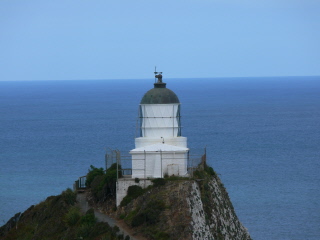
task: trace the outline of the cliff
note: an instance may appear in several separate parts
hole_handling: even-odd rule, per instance
[[[104,200],[99,203],[94,201],[92,188],[90,197],[92,206],[99,206],[100,210],[104,209],[119,220],[116,224],[127,229],[133,239],[155,239],[159,240],[178,239],[214,239],[247,240],[251,239],[249,234],[237,217],[227,192],[216,173],[210,167],[204,166],[202,170],[195,171],[192,178],[171,177],[164,179],[153,179],[153,185],[145,189],[137,186],[129,187],[128,194],[117,209],[114,207],[115,199]],[[69,188],[60,195],[48,197],[45,201],[31,207],[23,213],[18,213],[4,225],[0,229],[0,239],[31,239],[94,239],[130,239],[129,237],[119,236],[118,227],[110,227],[107,223],[97,221],[95,214],[98,208],[89,210],[85,213],[81,213],[81,200],[77,202],[76,194]],[[107,192],[111,190],[107,188]]]
[[[194,179],[169,178],[155,187],[150,187],[144,193],[125,205],[125,202],[117,209],[117,216],[125,221],[127,225],[132,227],[137,234],[141,234],[145,236],[149,239],[211,239],[228,239],[232,240],[241,239],[251,239],[247,229],[242,225],[237,217],[227,192],[217,175],[212,168],[207,167],[202,171],[194,171]]]
[[[106,222],[97,222],[92,209],[89,209],[86,213],[82,213],[76,201],[76,194],[70,189],[68,189],[57,196],[50,196],[44,201],[36,205],[33,205],[23,213],[18,213],[0,228],[0,240],[39,240],[78,239],[122,239],[117,237],[118,228],[111,228]]]

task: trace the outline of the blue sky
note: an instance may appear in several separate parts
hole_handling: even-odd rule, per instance
[[[310,0],[181,0],[121,0],[117,1],[101,0],[58,0],[54,1],[36,0],[0,0],[0,80],[53,80],[96,79],[136,79],[153,78],[154,65],[169,78],[283,76],[301,76],[320,75],[320,1]]]

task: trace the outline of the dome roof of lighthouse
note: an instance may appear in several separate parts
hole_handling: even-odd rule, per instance
[[[166,87],[166,83],[158,82],[156,83],[154,83],[154,88],[148,91],[143,97],[140,103],[141,104],[165,104],[180,103],[178,98],[176,94],[171,90],[167,88]]]

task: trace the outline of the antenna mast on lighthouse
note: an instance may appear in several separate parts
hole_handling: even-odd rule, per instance
[[[154,71],[155,77],[155,83],[158,82],[158,83],[162,83],[162,72],[157,72],[156,69],[156,65],[155,67],[155,73]],[[156,80],[157,78],[158,80],[159,81]]]

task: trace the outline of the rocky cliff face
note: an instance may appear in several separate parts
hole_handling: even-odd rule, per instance
[[[191,224],[193,229],[192,234],[192,239],[223,239],[227,240],[242,239],[251,239],[247,230],[240,222],[236,215],[231,202],[225,189],[218,178],[213,178],[209,181],[204,181],[199,183],[193,182],[189,184],[190,192],[189,196],[187,200],[192,218]]]
[[[103,202],[104,208],[110,211],[125,222],[130,233],[136,239],[174,240],[179,239],[189,240],[193,239],[238,240],[251,240],[249,233],[240,222],[237,217],[227,192],[216,173],[204,164],[201,170],[195,170],[193,178],[185,178],[173,177],[166,179],[153,179],[153,185],[146,189],[136,186],[132,186],[131,193],[124,200],[122,205],[114,212],[109,202]],[[17,214],[5,225],[0,228],[0,239],[75,239],[79,238],[88,239],[122,239],[116,234],[118,230],[111,228],[107,223],[96,222],[93,211],[89,210],[84,216],[81,212],[76,201],[76,194],[70,189],[65,191],[61,195],[49,197],[46,201],[31,207],[22,214]]]
[[[125,206],[118,208],[117,215],[121,218],[138,233],[143,235],[150,239],[233,239],[251,239],[247,230],[240,222],[236,215],[226,190],[218,177],[211,168],[207,168],[208,171],[196,171],[194,179],[168,179],[164,185],[150,188],[142,195],[135,199]]]

